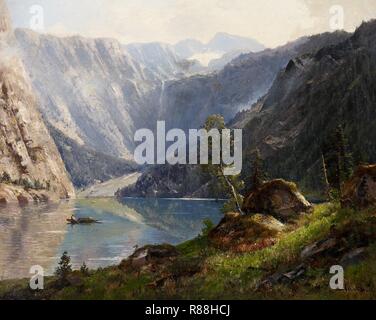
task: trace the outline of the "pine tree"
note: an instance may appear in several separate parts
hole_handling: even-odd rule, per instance
[[[252,168],[252,178],[251,176],[252,189],[256,189],[260,187],[263,183],[265,179],[265,175],[263,171],[263,162],[260,151],[258,148],[256,149]]]
[[[67,280],[68,275],[72,272],[72,267],[70,261],[71,263],[71,258],[69,257],[67,252],[64,252],[56,269],[55,274],[59,279],[62,284],[65,284]]]
[[[326,177],[325,186],[327,186],[326,181],[328,182],[331,198],[336,198],[340,197],[343,183],[351,177],[353,170],[353,163],[352,154],[350,153],[348,144],[342,125],[339,125],[334,131],[326,140],[322,148],[323,158],[322,165],[323,163],[323,170],[325,164]]]
[[[336,132],[337,144],[337,151],[339,174],[340,186],[347,180],[350,178],[353,172],[353,160],[352,155],[349,151],[348,143],[342,125],[338,125]]]

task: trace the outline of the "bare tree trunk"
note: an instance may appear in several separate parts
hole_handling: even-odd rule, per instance
[[[241,206],[238,199],[238,193],[237,193],[235,188],[231,182],[228,178],[224,173],[223,167],[221,163],[220,167],[220,171],[222,176],[229,187],[232,193],[235,200],[237,209],[238,211],[241,215],[245,215],[241,208]]]
[[[322,160],[323,176],[325,187],[325,193],[326,195],[328,200],[330,200],[330,186],[328,178],[326,162],[325,163],[325,158],[323,152],[322,154]]]

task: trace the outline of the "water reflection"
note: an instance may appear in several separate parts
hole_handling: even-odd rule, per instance
[[[19,275],[28,276],[30,267],[34,265],[39,265],[46,269],[48,269],[52,261],[56,260],[56,249],[64,240],[67,231],[66,216],[72,214],[72,205],[68,203],[64,203],[57,205],[50,205],[30,206],[21,208],[17,206],[0,207],[0,279],[12,278]]]
[[[176,244],[194,237],[202,230],[202,221],[208,218],[217,223],[221,217],[220,210],[222,203],[213,201],[174,200],[158,199],[124,199],[121,203],[111,199],[87,199],[60,203],[59,205],[41,205],[37,206],[0,208],[0,279],[16,278],[29,276],[29,270],[32,265],[40,265],[45,269],[47,274],[52,274],[63,251],[67,251],[71,257],[74,268],[78,268],[85,261],[90,268],[103,267],[116,264],[133,252],[135,245],[141,246],[146,244],[169,243]],[[65,219],[74,213],[79,217],[92,217],[101,221],[101,224],[68,226]]]

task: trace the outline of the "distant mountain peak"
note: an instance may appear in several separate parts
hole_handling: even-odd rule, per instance
[[[224,32],[217,32],[209,42],[205,44],[197,40],[191,39],[187,39],[179,42],[174,46],[176,54],[180,57],[186,59],[197,59],[202,65],[208,66],[212,61],[216,60],[216,65],[219,69],[232,60],[236,55],[240,55],[241,53],[256,52],[264,51],[265,47],[255,39],[235,35]]]

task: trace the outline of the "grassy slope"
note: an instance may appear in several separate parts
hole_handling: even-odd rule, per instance
[[[350,298],[361,299],[376,298],[376,267],[374,263],[376,256],[376,243],[369,243],[367,260],[346,269],[345,274],[346,291],[334,291],[329,289],[329,267],[319,263],[317,267],[310,266],[302,278],[292,283],[275,285],[272,289],[257,289],[261,279],[278,271],[290,270],[300,263],[300,253],[304,247],[318,240],[325,239],[330,233],[333,226],[337,229],[353,228],[355,234],[347,240],[356,242],[357,231],[376,232],[376,215],[375,210],[359,212],[341,209],[334,204],[317,205],[313,214],[302,218],[284,234],[275,246],[245,254],[234,254],[221,252],[211,247],[206,236],[207,230],[200,237],[177,246],[182,255],[169,267],[169,272],[174,275],[174,280],[167,280],[163,286],[151,285],[163,276],[161,272],[153,273],[129,273],[114,267],[91,272],[90,276],[84,276],[77,272],[78,283],[62,289],[57,289],[51,284],[42,292],[35,295],[25,289],[26,283],[21,281],[0,283],[0,297],[6,292],[12,292],[12,296],[27,298],[78,299],[185,299],[189,298],[196,299],[345,299]],[[201,270],[194,275],[186,276],[188,270]]]

